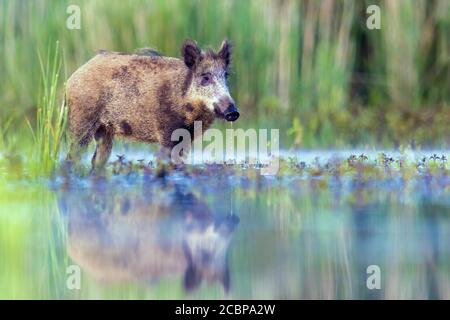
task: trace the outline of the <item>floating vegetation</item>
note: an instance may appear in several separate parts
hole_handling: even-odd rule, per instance
[[[433,154],[429,156],[422,156],[415,160],[408,159],[406,155],[395,156],[384,153],[372,156],[362,153],[358,154],[351,154],[347,157],[333,156],[323,160],[318,157],[309,162],[304,161],[298,156],[291,156],[278,159],[279,167],[278,172],[274,175],[265,175],[261,173],[261,169],[267,167],[265,164],[231,160],[222,164],[214,163],[209,163],[193,165],[185,164],[173,164],[167,161],[157,160],[147,161],[143,159],[133,160],[122,154],[116,156],[116,160],[109,163],[102,174],[104,178],[118,178],[125,177],[137,181],[142,178],[153,180],[180,180],[211,179],[211,183],[219,179],[226,179],[238,181],[244,181],[248,184],[260,185],[263,181],[268,186],[280,183],[287,183],[298,180],[309,181],[307,180],[321,181],[320,185],[324,187],[328,186],[335,187],[336,181],[347,181],[366,186],[389,181],[400,181],[403,185],[411,181],[432,183],[445,191],[450,191],[450,168],[445,154]],[[75,179],[76,177],[69,174],[62,174],[65,182]],[[86,174],[86,178],[96,176]]]

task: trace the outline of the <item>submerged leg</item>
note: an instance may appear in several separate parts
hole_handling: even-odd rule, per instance
[[[177,165],[186,163],[191,149],[191,144],[182,142],[171,142],[169,143],[161,143],[161,146],[159,150],[155,155],[158,160],[166,162],[170,162]]]
[[[155,157],[157,161],[168,162],[170,162],[171,158],[171,149],[167,147],[161,146],[157,152],[155,153]]]
[[[92,160],[92,171],[98,171],[103,169],[107,162],[111,153],[113,144],[113,139],[114,135],[112,129],[102,125],[97,130],[95,134],[95,138],[97,145]]]

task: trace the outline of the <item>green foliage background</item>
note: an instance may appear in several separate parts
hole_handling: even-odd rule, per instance
[[[59,77],[58,99],[62,99],[62,81],[100,49],[131,52],[136,48],[150,46],[156,48],[166,55],[179,56],[179,48],[184,38],[194,38],[202,46],[217,47],[223,38],[229,38],[234,45],[233,68],[230,82],[232,93],[243,112],[238,127],[254,126],[279,128],[284,147],[343,147],[368,144],[390,147],[410,143],[440,147],[450,144],[450,57],[450,2],[445,0],[335,1],[282,0],[278,1],[257,0],[187,1],[180,0],[88,1],[22,1],[0,0],[0,68],[1,72],[0,109],[0,147],[4,139],[30,141],[26,127],[27,119],[34,128],[42,76],[37,52],[44,54],[58,41],[63,55],[63,75]],[[381,6],[381,30],[369,30],[366,26],[367,8],[371,3]],[[81,30],[66,29],[67,6],[76,3],[81,9]]]

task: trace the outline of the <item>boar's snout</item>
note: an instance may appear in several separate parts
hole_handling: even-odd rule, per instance
[[[214,111],[217,117],[231,122],[236,121],[239,117],[240,115],[236,106],[232,98],[230,97],[222,97],[220,100],[213,104],[214,106]]]
[[[225,119],[228,121],[232,122],[236,121],[239,117],[240,115],[237,108],[236,107],[232,102],[225,111],[224,114]]]

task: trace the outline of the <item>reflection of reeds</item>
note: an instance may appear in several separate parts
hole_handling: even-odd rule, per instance
[[[308,187],[307,183],[302,182],[295,186],[295,192],[290,193],[276,188],[259,193],[252,205],[239,202],[238,211],[251,212],[247,220],[252,221],[252,229],[238,241],[244,245],[237,248],[236,261],[240,261],[238,257],[252,266],[252,271],[247,282],[259,286],[252,291],[253,298],[276,298],[331,299],[403,299],[436,298],[445,299],[449,297],[448,256],[447,252],[448,224],[444,222],[449,208],[417,199],[414,184],[408,185],[400,195],[384,189],[365,189],[347,193],[334,206],[330,207],[331,189],[316,189]],[[379,265],[381,272],[381,290],[369,290],[366,285],[367,275],[366,270],[369,265]],[[257,204],[263,199],[277,199],[277,203],[270,200],[267,209],[269,215],[261,215]],[[249,256],[238,253],[254,250],[256,243],[265,249]],[[274,228],[272,233],[260,231],[268,226]],[[298,222],[299,228],[287,228],[294,222]]]
[[[58,212],[55,193],[44,187],[32,188],[8,188],[0,183],[0,250],[1,254],[0,265],[0,281],[2,288],[0,295],[0,299],[31,299],[41,296],[65,298],[69,292],[66,288],[66,268],[70,263],[63,251],[66,231],[62,219]]]

